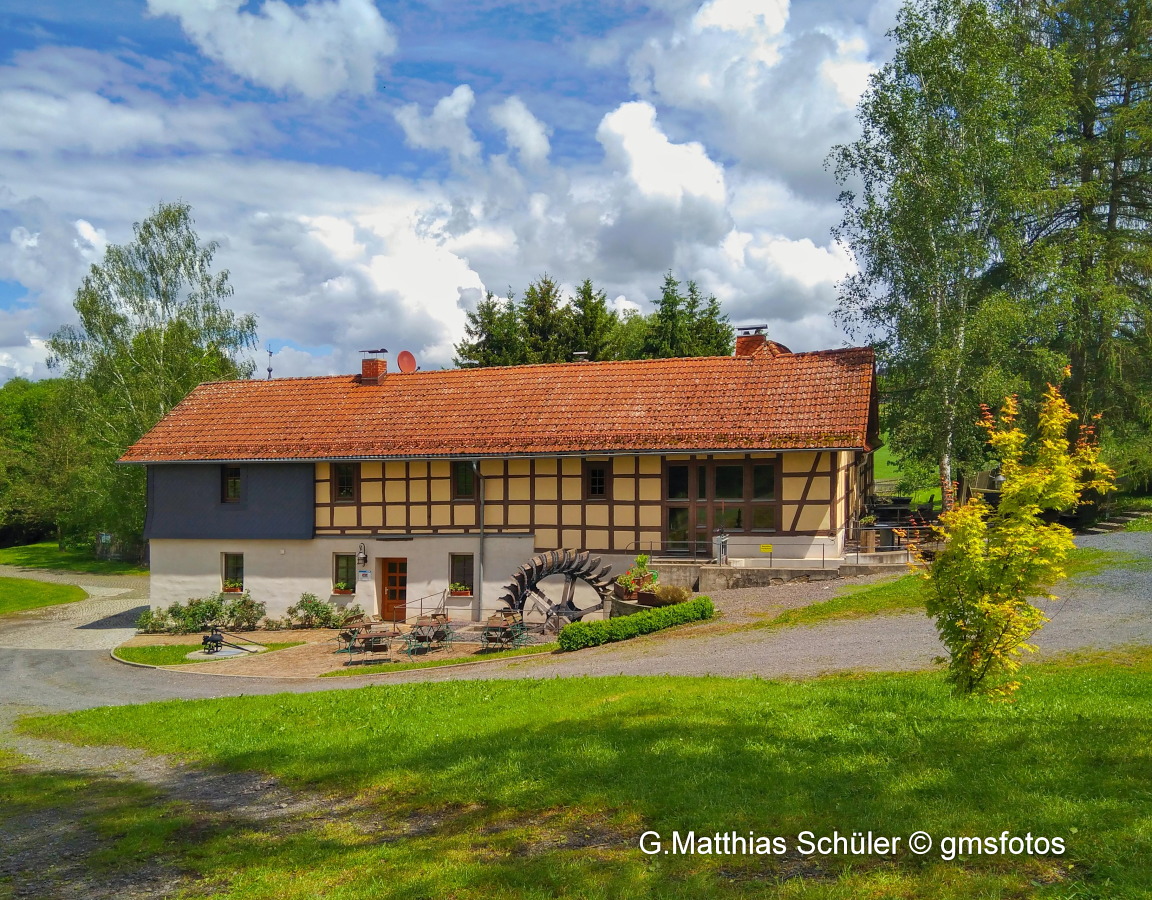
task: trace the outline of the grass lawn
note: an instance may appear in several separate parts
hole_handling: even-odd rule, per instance
[[[171,753],[226,769],[265,771],[299,787],[355,798],[372,828],[354,828],[348,816],[276,830],[253,821],[163,830],[159,812],[145,808],[100,822],[114,849],[100,864],[125,868],[158,854],[167,864],[204,876],[205,896],[235,898],[518,897],[618,897],[942,898],[1148,898],[1152,833],[1152,649],[1142,649],[1028,667],[1029,680],[1011,706],[954,700],[939,673],[842,677],[790,682],[716,678],[626,677],[380,685],[349,691],[108,707],[21,722],[26,733],[90,744],[124,745]],[[673,832],[780,837],[785,853],[720,855],[642,854],[637,843],[643,832],[656,831],[670,851]],[[39,803],[69,804],[86,811],[86,790],[13,774],[1,788],[0,817],[22,817]],[[946,837],[1000,835],[1062,838],[1063,855],[968,854],[948,860]],[[798,837],[807,830],[820,837],[859,831],[902,838],[894,856],[805,853]],[[908,852],[908,837],[921,829],[934,837],[934,849],[923,856]],[[163,815],[194,817],[186,807]]]
[[[325,673],[319,677],[333,677],[352,676],[455,665],[520,656],[554,652],[558,649],[558,643],[550,643],[487,653],[478,653],[472,656],[443,659],[414,660],[403,662],[348,666],[331,672]]]
[[[78,586],[57,584],[17,578],[0,578],[0,615],[83,600],[89,595]]]
[[[154,666],[181,665],[216,661],[211,659],[199,660],[189,660],[184,657],[189,653],[203,649],[202,643],[192,644],[120,647],[114,650],[114,654],[119,658],[129,662],[141,663]],[[269,652],[303,644],[302,641],[265,644]]]
[[[96,559],[88,551],[69,549],[61,550],[54,541],[0,549],[0,565],[4,565],[69,571],[90,574],[108,574],[147,575],[149,570],[130,563],[118,561]]]
[[[770,619],[744,627],[761,628],[775,628],[814,624],[822,621],[854,618],[924,609],[923,584],[918,574],[909,574],[874,584],[849,586],[838,596],[825,601],[786,611]],[[1118,551],[1107,551],[1091,548],[1075,548],[1070,553],[1065,566],[1068,577],[1098,574],[1107,567],[1143,567],[1149,564],[1144,556]],[[1058,594],[1061,589],[1058,585],[1052,589]]]

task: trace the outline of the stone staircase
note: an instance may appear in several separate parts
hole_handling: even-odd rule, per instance
[[[1128,523],[1139,519],[1152,518],[1152,511],[1128,511],[1115,514],[1106,519],[1097,522],[1088,528],[1077,529],[1077,534],[1094,535],[1109,533],[1124,530]]]

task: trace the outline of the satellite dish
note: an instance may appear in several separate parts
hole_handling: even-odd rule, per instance
[[[404,350],[399,353],[397,357],[397,364],[400,371],[407,374],[415,371],[417,367],[416,359],[410,351]]]

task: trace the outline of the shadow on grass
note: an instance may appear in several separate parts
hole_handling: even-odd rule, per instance
[[[459,864],[430,880],[407,875],[406,890],[468,893],[484,880],[516,893],[521,871],[532,871],[537,884],[586,896],[610,896],[630,885],[669,896],[715,894],[726,884],[776,883],[797,858],[642,856],[634,845],[642,831],[782,835],[794,849],[798,832],[866,831],[904,837],[921,828],[935,835],[1061,835],[1070,847],[1066,858],[974,857],[955,863],[900,854],[891,863],[863,856],[811,860],[846,887],[864,888],[872,878],[907,886],[907,897],[979,896],[1044,883],[1084,877],[1117,887],[1112,897],[1134,892],[1145,877],[1136,860],[1152,855],[1152,801],[1147,774],[1152,767],[1152,666],[1146,656],[1126,671],[1037,666],[1020,702],[1010,707],[952,700],[938,675],[878,676],[789,683],[703,678],[621,678],[396,685],[335,694],[285,695],[92,710],[25,725],[33,731],[183,753],[232,769],[269,771],[293,783],[354,796],[399,822],[443,810],[465,810],[428,836],[398,844],[390,852],[420,856],[419,846]],[[616,838],[602,843],[595,867],[566,857],[574,829],[591,821]],[[550,865],[505,864],[504,856],[533,861],[543,853]],[[568,881],[547,880],[551,870],[563,871]]]

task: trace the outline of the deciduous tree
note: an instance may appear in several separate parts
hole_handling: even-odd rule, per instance
[[[851,248],[860,269],[842,284],[839,316],[849,329],[874,342],[885,377],[884,423],[897,456],[918,461],[935,460],[941,482],[949,490],[959,468],[979,468],[984,445],[973,424],[980,406],[1039,376],[1054,377],[1062,360],[1047,352],[1048,325],[1036,297],[1050,270],[1051,258],[1031,250],[1029,222],[1060,201],[1051,179],[1051,141],[1064,119],[1067,77],[1058,57],[1030,43],[1016,18],[971,0],[918,0],[903,7],[895,30],[896,56],[875,77],[859,108],[862,138],[833,152],[845,215],[836,235]]]
[[[256,366],[245,354],[256,346],[255,318],[236,314],[223,305],[232,294],[227,271],[212,272],[216,242],[200,242],[187,203],[162,203],[147,219],[133,226],[134,241],[107,247],[102,263],[92,266],[73,301],[80,324],[64,326],[49,338],[50,366],[62,372],[68,383],[68,402],[86,427],[96,455],[91,480],[100,499],[96,516],[100,528],[128,541],[140,538],[144,519],[144,473],[137,467],[115,466],[115,460],[202,381],[249,377]]]
[[[1046,589],[1065,575],[1063,565],[1074,543],[1069,528],[1044,519],[1045,514],[1074,507],[1084,489],[1107,491],[1112,487],[1112,470],[1100,463],[1088,429],[1082,427],[1079,440],[1070,442],[1066,435],[1076,418],[1056,387],[1049,386],[1040,405],[1038,431],[1032,442],[1018,424],[1016,398],[1007,398],[998,419],[986,411],[981,421],[1004,480],[995,509],[977,497],[940,517],[944,548],[935,557],[926,576],[928,614],[935,618],[941,639],[949,653],[948,676],[958,693],[1008,696],[1020,686],[1010,678],[1018,669],[1020,651],[1035,649],[1026,642],[1048,619],[1029,599],[1036,596],[1051,598]]]

